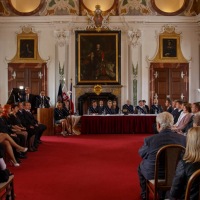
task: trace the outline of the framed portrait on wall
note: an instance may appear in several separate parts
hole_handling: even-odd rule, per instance
[[[163,46],[162,57],[177,57],[177,39],[173,38],[163,38]]]
[[[35,37],[19,37],[18,40],[18,58],[24,60],[31,60],[36,59],[37,42]]]
[[[120,46],[121,42],[121,31],[98,32],[76,31],[76,75],[77,79],[76,80],[77,84],[120,84],[121,56],[121,50]]]

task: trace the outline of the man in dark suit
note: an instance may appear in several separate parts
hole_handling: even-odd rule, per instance
[[[170,130],[173,124],[173,117],[170,113],[166,112],[163,112],[158,115],[156,119],[158,134],[145,138],[144,143],[144,145],[139,149],[139,153],[143,160],[141,162],[138,168],[138,173],[140,182],[141,190],[141,196],[143,200],[147,199],[146,198],[146,180],[149,180],[154,179],[154,175],[155,165],[156,155],[159,149],[164,146],[170,144],[179,144],[185,146],[186,144],[186,140],[184,136],[176,133]],[[161,176],[162,172],[160,172]]]
[[[35,104],[36,108],[49,108],[50,106],[50,98],[49,97],[45,95],[45,91],[43,89],[40,93],[40,95],[36,96],[36,106]]]
[[[176,122],[177,122],[180,115],[183,110],[183,102],[181,100],[177,100],[176,103],[176,108],[172,111],[171,115],[172,114],[174,118],[174,124],[176,124]]]
[[[97,102],[98,101],[94,100],[93,99],[92,104],[89,108],[89,114],[98,114],[99,112],[97,104]]]
[[[162,112],[163,112],[163,110],[162,106],[158,104],[158,100],[156,97],[153,101],[153,104],[150,109],[150,114],[158,114]]]
[[[134,114],[134,109],[133,104],[132,106],[130,100],[127,100],[126,104],[124,104],[122,108],[122,112],[125,114]]]
[[[46,129],[47,128],[46,125],[44,125],[40,123],[38,123],[38,122],[35,118],[33,114],[30,112],[31,108],[31,106],[30,102],[24,102],[24,112],[23,112],[25,120],[32,126],[35,128],[33,129],[36,129],[38,134],[36,135],[35,136],[35,145],[36,147],[38,143],[41,143],[41,140],[40,139],[43,133]]]

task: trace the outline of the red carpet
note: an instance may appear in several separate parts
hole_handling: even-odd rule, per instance
[[[140,191],[137,173],[137,167],[140,161],[138,153],[138,149],[143,143],[143,138],[147,136],[142,134],[138,135],[91,135],[71,136],[66,138],[55,136],[45,136],[42,138],[43,142],[40,146],[38,152],[28,153],[28,159],[24,160],[19,168],[9,167],[15,176],[15,188],[16,198],[19,200],[66,200],[64,199],[73,200],[138,200]]]

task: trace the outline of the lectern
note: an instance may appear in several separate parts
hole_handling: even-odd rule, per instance
[[[39,122],[47,126],[47,128],[43,134],[44,135],[54,135],[54,117],[53,115],[54,109],[50,107],[51,108],[37,108],[37,118],[38,122]]]

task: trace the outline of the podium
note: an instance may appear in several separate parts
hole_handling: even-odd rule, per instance
[[[50,108],[52,107],[48,108],[37,108],[37,118],[38,122],[43,124],[47,126],[47,128],[44,132],[43,135],[54,135],[54,108]]]

